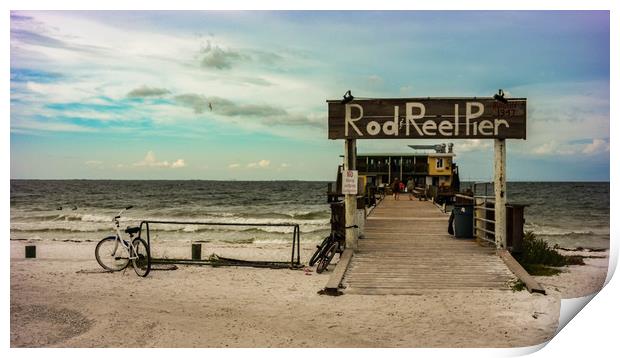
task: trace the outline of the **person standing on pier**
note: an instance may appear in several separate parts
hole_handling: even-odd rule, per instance
[[[414,195],[415,183],[413,179],[413,177],[409,177],[406,187],[407,187],[407,191],[409,195],[409,200],[413,200]]]
[[[399,200],[400,186],[400,180],[397,178],[395,178],[392,184],[392,190],[394,197],[395,200]]]

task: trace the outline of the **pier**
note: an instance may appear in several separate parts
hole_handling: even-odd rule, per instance
[[[340,287],[345,287],[344,292],[348,294],[389,294],[402,295],[421,294],[428,290],[455,290],[479,289],[510,290],[510,282],[517,279],[497,253],[495,247],[482,247],[474,240],[456,239],[447,233],[449,215],[444,213],[430,201],[409,200],[406,195],[401,195],[400,200],[396,201],[391,197],[385,197],[368,217],[365,225],[365,238],[358,240],[358,246],[349,262],[343,261],[340,269],[344,274]]]

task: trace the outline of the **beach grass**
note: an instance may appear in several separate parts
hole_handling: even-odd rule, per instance
[[[583,257],[577,256],[565,256],[556,251],[557,247],[550,247],[548,243],[542,239],[536,237],[533,232],[529,231],[525,233],[523,241],[522,252],[514,256],[529,274],[537,276],[546,276],[557,275],[563,271],[556,267],[562,267],[568,265],[584,265]]]

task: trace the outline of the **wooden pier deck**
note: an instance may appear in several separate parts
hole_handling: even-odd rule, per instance
[[[378,205],[367,219],[365,227],[365,238],[359,240],[358,246],[342,281],[346,294],[420,294],[430,290],[496,289],[501,290],[510,289],[510,281],[517,279],[497,254],[495,248],[479,246],[474,240],[456,239],[447,233],[449,215],[442,213],[435,205],[428,201],[409,200],[406,195],[402,195],[398,201],[388,196]]]

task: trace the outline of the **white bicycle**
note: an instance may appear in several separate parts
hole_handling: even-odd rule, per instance
[[[129,206],[120,211],[118,215],[114,217],[113,221],[116,235],[107,237],[101,240],[97,245],[95,251],[95,256],[98,263],[107,271],[119,271],[125,269],[131,262],[137,275],[145,278],[151,270],[151,260],[150,251],[147,243],[140,237],[133,238],[133,235],[140,232],[140,227],[128,227],[123,231],[129,235],[129,241],[121,239],[121,233],[119,221],[123,212],[133,207]]]

